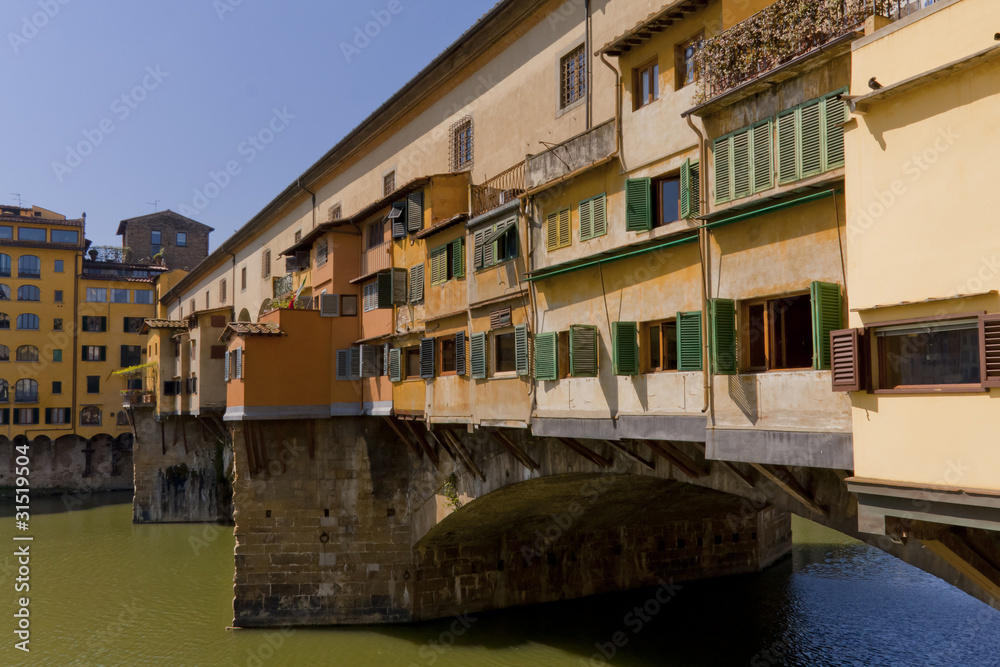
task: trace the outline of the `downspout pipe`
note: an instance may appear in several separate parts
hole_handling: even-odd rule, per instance
[[[623,78],[619,70],[609,63],[604,52],[600,52],[600,60],[614,73],[616,84],[615,128],[616,145],[614,152],[607,156],[610,158],[619,157],[621,164],[622,171],[625,171],[624,161],[620,159],[623,142],[622,131],[622,110],[623,88]]]
[[[585,18],[585,53],[587,54],[588,64],[586,74],[587,77],[586,90],[587,99],[586,104],[586,129],[589,131],[592,127],[592,118],[593,114],[592,107],[592,96],[593,80],[591,63],[593,62],[592,57],[592,48],[591,43],[592,39],[591,0],[584,0]]]
[[[297,187],[309,194],[310,194],[311,198],[312,225],[312,229],[315,229],[317,225],[316,220],[316,194],[312,191],[305,187],[301,179],[296,182]]]
[[[231,256],[232,260],[232,321],[236,321],[238,317],[236,310],[236,296],[237,292],[236,281],[236,255],[226,247],[224,251]]]
[[[702,413],[708,412],[712,402],[712,378],[710,366],[708,305],[710,294],[710,229],[706,226],[702,226],[699,230],[699,243],[702,279],[702,298],[703,374],[704,403]],[[707,151],[707,145],[703,133],[693,122],[691,116],[687,115],[685,119],[698,138],[699,154],[699,168],[701,172],[699,180],[699,210],[703,212],[707,211],[708,160]]]

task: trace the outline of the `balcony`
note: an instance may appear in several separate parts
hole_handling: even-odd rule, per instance
[[[392,262],[391,248],[392,244],[389,242],[383,242],[362,252],[361,257],[359,277],[366,277],[383,270],[391,268]]]
[[[471,186],[472,196],[472,217],[477,216],[494,209],[513,200],[525,191],[525,162],[520,162],[480,184]]]
[[[93,261],[115,263],[128,263],[132,261],[133,257],[133,253],[130,248],[110,246],[92,246],[88,251],[88,257]]]
[[[525,187],[529,190],[554,181],[573,172],[589,167],[607,158],[614,153],[616,147],[615,124],[613,118],[557,145],[552,145],[543,153],[528,156],[526,174],[524,179]]]
[[[140,390],[126,390],[122,392],[122,399],[123,407],[154,407],[156,400],[156,395],[154,391]]]
[[[273,298],[276,299],[290,294],[293,290],[294,287],[293,274],[288,274],[284,276],[273,279]]]
[[[844,52],[849,51],[849,43],[856,34],[864,30],[866,21],[873,15],[889,20],[898,13],[898,0],[778,0],[766,8],[716,36],[706,40],[696,56],[696,66],[699,72],[697,103],[703,105],[729,92],[762,78],[776,69],[820,50],[826,50],[835,43],[844,43]]]

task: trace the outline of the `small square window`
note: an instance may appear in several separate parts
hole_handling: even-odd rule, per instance
[[[60,273],[64,272],[64,260],[55,260],[54,265],[54,272]]]
[[[420,361],[420,353],[419,346],[405,349],[405,356],[406,378],[420,378],[421,374]]]
[[[341,316],[357,316],[358,312],[358,297],[355,295],[342,295],[341,300]]]
[[[187,237],[186,232],[176,232],[176,246],[181,247],[187,247]]]
[[[57,350],[53,350],[53,362],[61,362],[63,361],[62,354],[63,351],[60,349],[55,349]]]
[[[494,334],[494,363],[493,368],[496,374],[509,373],[516,372],[516,353],[515,334],[512,330],[511,332]]]
[[[63,331],[63,318],[54,318],[53,323],[53,331]]]
[[[61,381],[52,381],[52,388],[51,393],[55,395],[62,393],[62,385]]]
[[[86,390],[88,394],[93,394],[100,393],[100,376],[86,376]]]
[[[64,299],[63,298],[63,291],[61,290],[55,290],[54,293],[54,301],[57,303],[62,303]]]
[[[396,172],[393,170],[383,176],[383,196],[388,196],[396,190]]]

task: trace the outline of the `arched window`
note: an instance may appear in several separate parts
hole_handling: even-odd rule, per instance
[[[0,283],[0,300],[10,300],[10,294],[11,296],[10,288],[8,285]]]
[[[5,313],[0,313],[0,330],[10,330],[10,317]]]
[[[80,413],[80,425],[101,425],[101,419],[102,417],[100,408],[95,406],[82,407]]]
[[[9,402],[9,386],[7,381],[3,379],[0,379],[0,403],[5,403]]]
[[[16,321],[18,330],[40,330],[40,320],[38,316],[30,313],[25,313],[18,316]]]
[[[9,348],[4,345],[0,345],[0,362],[9,362]]]
[[[18,277],[23,278],[36,278],[40,277],[41,271],[41,263],[39,257],[32,255],[24,255],[18,258]]]
[[[18,288],[17,297],[19,301],[40,301],[41,291],[36,285],[23,285]]]
[[[0,277],[11,277],[11,260],[10,256],[6,254],[0,253]]]
[[[21,362],[35,362],[39,361],[39,350],[37,347],[30,345],[25,345],[17,348],[16,355],[16,361]]]
[[[35,380],[29,379],[22,379],[17,381],[15,388],[15,402],[38,402],[38,384]]]

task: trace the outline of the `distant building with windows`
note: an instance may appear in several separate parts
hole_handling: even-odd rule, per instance
[[[122,220],[116,234],[123,237],[122,246],[130,251],[127,260],[143,264],[153,264],[155,256],[161,254],[165,266],[171,269],[190,270],[208,256],[209,235],[214,229],[208,226],[169,210],[128,219]]]
[[[132,484],[132,427],[121,400],[129,381],[113,373],[121,368],[144,365],[144,338],[138,334],[145,319],[156,316],[154,279],[168,268],[129,262],[123,248],[91,247],[85,236],[85,216],[74,220],[44,209],[1,206],[0,211],[0,486],[10,483],[12,457],[5,455],[17,444],[30,443],[33,459],[32,486],[76,488],[83,484],[97,488],[130,488]]]

